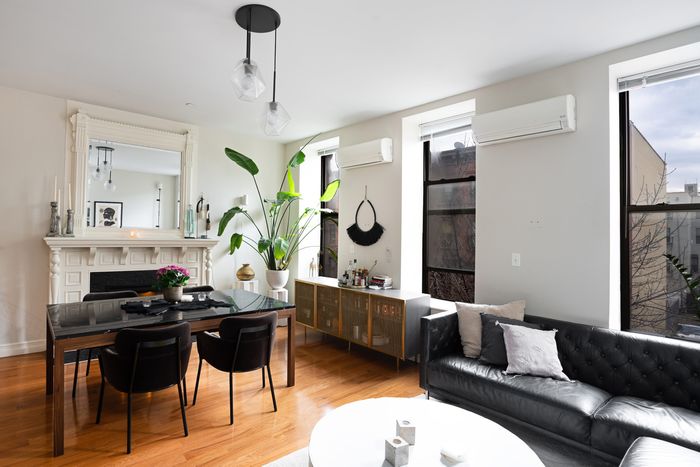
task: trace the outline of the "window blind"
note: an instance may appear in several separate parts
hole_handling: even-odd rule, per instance
[[[471,123],[472,113],[468,114],[463,114],[425,123],[420,125],[420,137],[421,141],[425,141],[435,137],[444,136],[469,130],[471,127]]]
[[[339,147],[332,147],[330,148],[326,148],[318,151],[318,156],[322,156],[331,155],[337,152],[338,148]]]
[[[688,62],[632,75],[624,77],[618,79],[618,86],[619,92],[624,92],[648,86],[667,82],[693,76],[700,75],[700,60]]]

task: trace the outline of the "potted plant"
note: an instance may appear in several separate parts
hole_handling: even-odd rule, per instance
[[[183,287],[186,285],[190,277],[189,271],[182,267],[175,265],[169,265],[157,270],[156,275],[156,279],[158,287],[163,293],[164,299],[172,303],[178,302],[182,300]]]
[[[305,161],[304,146],[288,161],[278,192],[273,198],[263,198],[256,177],[259,172],[258,166],[252,159],[230,148],[225,148],[225,153],[228,158],[251,175],[263,215],[263,219],[257,222],[253,218],[244,208],[236,206],[225,212],[219,224],[218,235],[222,236],[230,221],[240,214],[254,227],[257,234],[254,238],[235,231],[230,238],[229,254],[232,254],[245,243],[262,258],[267,268],[266,277],[269,285],[274,289],[284,288],[288,280],[288,267],[293,257],[298,251],[303,240],[317,227],[318,223],[311,223],[320,212],[330,211],[321,208],[321,203],[331,201],[335,196],[340,184],[340,180],[334,180],[327,185],[316,207],[307,207],[298,216],[293,214],[291,208],[302,197],[296,190],[292,170],[300,165]],[[288,187],[284,190],[285,182]]]

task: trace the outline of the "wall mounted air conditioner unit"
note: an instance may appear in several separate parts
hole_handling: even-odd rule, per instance
[[[575,131],[576,127],[575,110],[575,99],[573,95],[564,95],[527,104],[473,116],[472,121],[473,138],[480,145],[487,145],[523,139]]]
[[[379,164],[392,162],[392,138],[383,138],[375,140],[345,147],[341,146],[338,150],[337,159],[339,167],[347,169]]]

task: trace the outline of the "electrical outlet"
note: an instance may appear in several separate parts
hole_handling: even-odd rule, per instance
[[[521,265],[521,255],[518,253],[512,253],[512,266],[515,267],[520,267]]]

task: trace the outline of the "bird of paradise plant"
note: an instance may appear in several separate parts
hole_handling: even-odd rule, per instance
[[[334,198],[340,185],[340,180],[334,180],[327,185],[316,207],[307,207],[298,216],[294,216],[289,208],[301,199],[301,194],[296,191],[292,170],[302,164],[306,157],[303,150],[313,137],[288,161],[279,189],[274,198],[262,198],[256,175],[260,172],[257,164],[250,158],[230,148],[225,148],[225,153],[228,158],[251,175],[263,214],[264,224],[258,225],[246,209],[236,206],[225,212],[219,224],[218,237],[223,234],[230,221],[238,215],[244,216],[255,229],[259,236],[258,240],[236,231],[230,236],[229,254],[232,254],[244,244],[252,248],[263,260],[269,270],[286,270],[294,256],[298,251],[303,241],[319,224],[311,222],[320,212],[329,211],[321,207],[321,203],[330,201]],[[283,190],[286,180],[287,190]]]

